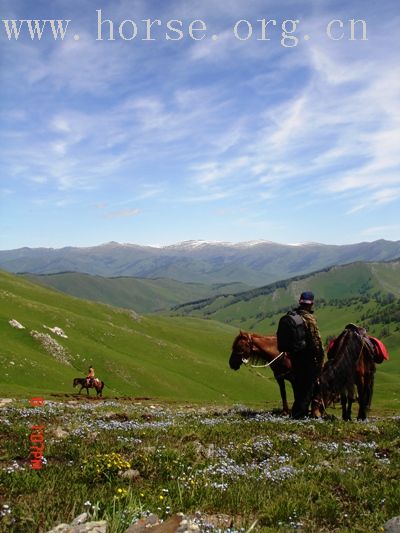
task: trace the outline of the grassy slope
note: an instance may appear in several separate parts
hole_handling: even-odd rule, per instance
[[[0,333],[2,340],[0,351],[0,363],[3,368],[0,378],[0,395],[21,395],[57,392],[72,393],[72,378],[83,375],[90,363],[95,366],[97,374],[106,384],[105,394],[137,396],[148,396],[176,400],[232,402],[273,400],[278,397],[275,385],[265,388],[266,378],[271,385],[274,379],[270,376],[261,379],[252,372],[233,373],[228,366],[230,348],[236,329],[226,325],[192,318],[144,317],[139,321],[134,320],[129,312],[101,304],[80,300],[29,282],[22,278],[0,272]],[[52,335],[62,345],[68,349],[72,357],[72,367],[61,363],[47,353],[28,333],[32,330],[46,332],[42,325],[61,327],[68,334],[68,340]],[[14,330],[7,322],[13,318],[26,326],[25,330]]]
[[[243,369],[235,374],[227,365],[232,341],[237,332],[237,326],[191,317],[142,317],[140,321],[134,320],[129,311],[74,298],[40,286],[9,274],[0,273],[0,333],[3,341],[0,351],[0,362],[4,370],[0,377],[0,395],[21,395],[57,392],[72,393],[72,378],[83,375],[90,363],[95,366],[97,373],[106,383],[105,394],[156,397],[173,400],[224,402],[273,402],[272,406],[279,406],[279,392],[269,369]],[[396,409],[400,406],[398,379],[400,375],[400,332],[395,332],[384,340],[391,354],[391,360],[378,367],[374,403],[374,407]],[[337,334],[348,321],[358,322],[361,315],[377,303],[369,302],[363,305],[357,303],[349,307],[326,305],[316,310],[323,337]],[[47,353],[28,333],[32,328],[46,333],[42,325],[59,326],[68,334],[68,339],[55,338],[68,349],[72,357],[72,367],[60,363]],[[241,326],[264,333],[275,332],[279,312],[252,325],[253,317],[243,322]],[[22,331],[11,328],[7,321],[13,317],[28,328]],[[377,324],[370,331],[378,336],[381,325]],[[268,297],[263,296],[264,310],[268,303]],[[283,301],[290,296],[285,292]]]
[[[370,297],[379,292],[385,293],[392,292],[395,297],[400,297],[400,261],[391,263],[355,263],[350,265],[335,267],[307,276],[303,276],[228,296],[217,296],[210,299],[182,305],[176,308],[177,314],[210,318],[238,325],[246,324],[255,327],[262,323],[264,316],[266,312],[279,312],[285,307],[290,307],[296,304],[299,294],[306,289],[315,291],[317,300],[337,301],[365,295]]]
[[[207,302],[184,306],[178,309],[178,313],[187,313],[192,316],[205,317],[249,330],[266,334],[275,332],[283,308],[293,306],[299,294],[305,288],[313,290],[318,297],[327,301],[322,305],[316,305],[316,314],[323,339],[331,335],[338,335],[347,323],[352,322],[366,325],[371,335],[380,336],[387,346],[391,357],[390,361],[377,367],[374,405],[396,407],[400,406],[400,395],[397,384],[400,376],[400,337],[399,324],[392,322],[389,326],[390,334],[382,337],[381,332],[384,325],[381,323],[371,324],[363,318],[369,311],[378,311],[383,306],[372,299],[373,294],[390,292],[398,298],[400,294],[400,262],[390,263],[358,263],[342,267],[338,267],[293,281],[270,286],[223,298],[215,298]],[[366,302],[347,303],[345,299],[358,297],[362,294],[366,296]]]
[[[205,298],[225,293],[237,292],[248,288],[245,284],[237,283],[206,285],[199,283],[186,283],[164,278],[152,279],[128,277],[108,278],[75,272],[41,275],[24,275],[28,279],[71,295],[120,307],[132,309],[140,313],[150,313],[169,308],[176,305],[199,298]]]

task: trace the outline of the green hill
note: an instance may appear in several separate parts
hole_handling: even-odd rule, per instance
[[[400,297],[400,261],[387,262],[365,263],[361,262],[343,266],[335,266],[309,275],[305,275],[281,281],[262,287],[228,295],[223,295],[191,302],[177,306],[174,310],[175,314],[190,316],[205,317],[239,326],[255,327],[262,326],[265,319],[270,317],[274,313],[296,305],[300,293],[305,289],[314,291],[317,305],[330,303],[336,306],[343,306],[343,303],[352,299],[360,299],[363,305],[373,300],[379,301],[389,295],[389,301]]]
[[[179,304],[199,298],[204,298],[246,290],[250,287],[240,283],[231,283],[207,285],[199,283],[186,283],[164,278],[150,279],[144,278],[124,277],[108,278],[75,272],[56,273],[58,274],[36,275],[25,274],[25,277],[30,280],[59,290],[70,295],[134,310],[139,313],[150,313],[168,309]]]
[[[296,305],[300,293],[305,289],[314,291],[316,296],[316,314],[324,341],[341,332],[347,323],[352,322],[365,326],[371,335],[381,338],[388,347],[391,359],[379,367],[375,391],[391,405],[397,405],[400,400],[400,395],[397,383],[400,377],[400,261],[384,263],[359,263],[331,268],[311,275],[298,277],[241,293],[189,303],[178,307],[174,310],[175,314],[212,319],[247,330],[267,334],[276,332],[279,316]]]
[[[279,393],[271,375],[262,378],[251,372],[235,373],[228,368],[228,361],[232,340],[238,331],[230,326],[199,319],[176,317],[139,317],[133,312],[75,298],[30,282],[21,277],[0,272],[0,332],[2,341],[0,351],[0,396],[28,396],[36,394],[73,393],[72,382],[74,377],[83,376],[90,364],[95,365],[96,375],[106,382],[105,396],[144,396],[183,401],[232,402],[258,402],[279,399]],[[59,344],[49,351],[31,335],[32,330],[47,335]],[[69,338],[58,337],[43,326],[61,328]],[[11,327],[9,322],[12,318],[27,328],[22,330]],[[43,341],[49,343],[49,337],[42,337]]]
[[[245,368],[238,372],[231,371],[227,365],[231,346],[241,320],[233,317],[230,324],[194,317],[140,316],[130,311],[75,298],[30,282],[23,278],[0,272],[0,332],[2,340],[0,351],[0,395],[29,397],[36,394],[73,393],[72,378],[84,375],[90,363],[95,366],[97,376],[106,381],[105,396],[154,397],[167,400],[228,403],[261,403],[267,401],[271,407],[280,405],[278,388],[269,369],[262,370]],[[321,302],[316,311],[323,336],[337,334],[347,322],[361,320],[361,312],[377,334],[385,327],[387,334],[384,339],[392,359],[378,368],[375,391],[374,407],[395,410],[400,407],[398,384],[400,375],[399,352],[400,337],[398,324],[391,319],[400,308],[398,299],[394,296],[379,300],[383,296],[378,292],[375,298],[350,296],[339,301]],[[294,301],[294,293],[290,282],[287,287],[278,289],[285,297],[278,303],[272,293],[256,297],[264,300],[263,314],[254,325],[254,317],[249,316],[242,326],[263,332],[275,331],[280,305]],[[68,338],[59,337],[46,328],[61,327]],[[8,323],[11,319],[18,320],[26,329],[15,329]],[[387,270],[384,284],[391,284],[391,274]],[[266,312],[270,300],[276,308]],[[366,292],[375,288],[371,279]],[[320,284],[323,272],[315,275]]]

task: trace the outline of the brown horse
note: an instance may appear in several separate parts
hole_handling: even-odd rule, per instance
[[[324,408],[334,401],[335,397],[340,395],[342,408],[342,420],[351,420],[352,405],[355,400],[355,388],[357,389],[359,406],[358,419],[365,420],[371,404],[376,366],[375,361],[376,354],[374,345],[369,338],[364,329],[353,324],[348,324],[345,329],[334,342],[328,352],[328,360],[325,364],[320,377],[320,393]]]
[[[75,378],[73,381],[73,386],[76,387],[77,385],[81,385],[81,390],[80,388],[79,395],[84,387],[87,391],[87,395],[89,395],[89,388],[95,388],[97,395],[98,396],[102,396],[102,391],[104,387],[104,382],[98,379],[95,379],[91,380],[88,378]]]
[[[293,385],[294,376],[293,376],[290,358],[286,353],[279,352],[277,345],[277,340],[276,336],[264,336],[254,333],[244,332],[240,331],[239,335],[235,339],[233,343],[229,364],[232,369],[238,370],[243,362],[245,364],[249,361],[256,361],[261,359],[269,365],[279,386],[284,413],[288,415],[289,411],[286,394],[285,379]]]

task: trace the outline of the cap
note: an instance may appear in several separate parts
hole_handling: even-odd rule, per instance
[[[312,305],[314,302],[314,294],[310,291],[306,291],[301,294],[299,301],[300,304],[307,304]]]

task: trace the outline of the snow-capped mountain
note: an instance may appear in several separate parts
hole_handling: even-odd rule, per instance
[[[57,249],[47,248],[23,248],[7,251],[0,251],[0,268],[13,272],[48,273],[75,271],[112,277],[119,276],[130,276],[150,278],[164,277],[188,282],[221,283],[236,281],[258,286],[282,279],[322,269],[334,265],[344,264],[356,261],[382,261],[400,258],[400,241],[387,241],[383,240],[347,245],[329,245],[310,243],[286,245],[262,240],[234,243],[193,240],[159,247],[111,242],[97,246],[84,248],[70,247]]]

